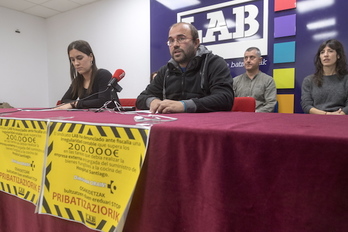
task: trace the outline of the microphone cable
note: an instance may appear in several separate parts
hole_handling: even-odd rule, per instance
[[[109,88],[108,86],[105,90],[99,91],[90,95],[87,96],[81,99],[79,99],[67,102],[66,103],[62,103],[53,107],[41,108],[33,108],[17,109],[16,111],[6,112],[1,112],[0,115],[2,114],[18,112],[19,111],[38,111],[51,110],[63,105],[67,104],[71,104],[71,103],[79,101],[88,99],[89,98],[98,94],[106,92]]]
[[[65,104],[70,104],[74,102],[82,101],[87,99],[98,94],[100,94],[106,92],[110,87],[109,85],[105,90],[99,91],[90,95],[87,96],[81,99],[77,99],[69,102],[63,103],[60,104],[54,107],[50,107],[52,108],[55,108]]]

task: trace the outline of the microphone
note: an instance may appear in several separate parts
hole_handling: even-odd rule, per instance
[[[125,75],[125,71],[121,69],[117,69],[113,75],[111,80],[109,82],[107,86],[107,87],[111,87],[118,92],[122,92],[121,91],[123,88],[117,83],[122,79],[123,79]]]

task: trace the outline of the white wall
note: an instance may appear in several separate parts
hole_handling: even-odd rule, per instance
[[[108,69],[111,73],[120,68],[126,71],[126,77],[119,84],[124,88],[119,97],[136,97],[145,88],[149,81],[150,69],[150,1],[138,0],[103,0],[47,19],[43,19],[0,8],[0,63],[2,67],[6,61],[6,70],[0,70],[0,78],[1,82],[6,81],[6,87],[0,83],[0,102],[5,101],[16,107],[47,107],[55,105],[56,101],[62,97],[70,83],[69,65],[68,60],[67,47],[71,41],[82,39],[89,42],[95,54],[98,67]],[[18,34],[13,31],[18,27],[22,29],[22,33]],[[12,34],[3,41],[3,33]],[[22,94],[18,94],[18,89],[27,90]],[[6,25],[8,21],[12,21],[10,25]],[[7,13],[4,17],[3,12]]]
[[[140,92],[145,88],[149,81],[150,69],[150,1],[138,0],[103,0],[63,14],[58,15],[47,20],[48,44],[49,78],[49,94],[50,104],[54,104],[64,94],[70,83],[68,58],[66,49],[69,43],[74,40],[81,39],[88,41],[92,47],[95,54],[98,68],[107,68],[112,74],[117,69],[122,68],[126,73],[125,78],[121,80],[120,84],[123,88],[120,97],[137,97]]]
[[[41,107],[49,105],[48,96],[48,83],[47,74],[48,70],[47,55],[47,49],[46,24],[45,20],[41,18],[21,13],[0,7],[0,102],[7,102],[14,106],[19,108],[26,107]],[[16,29],[19,29],[21,33],[15,33]]]

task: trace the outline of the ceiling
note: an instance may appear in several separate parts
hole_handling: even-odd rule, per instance
[[[99,1],[101,0],[0,0],[0,7],[3,7],[25,13],[44,18],[48,18],[53,16],[82,6],[88,4]]]

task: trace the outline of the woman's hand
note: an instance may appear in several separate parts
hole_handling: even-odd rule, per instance
[[[64,103],[66,104],[62,104],[54,108],[55,109],[59,110],[64,109],[62,110],[67,109],[73,109],[73,108],[72,104],[68,103]]]
[[[314,114],[329,115],[344,115],[346,114],[342,111],[341,107],[339,110],[333,112],[329,112],[316,109],[317,108],[312,107],[309,112],[310,114]]]
[[[326,115],[344,115],[346,114],[342,111],[341,107],[339,110],[332,112],[326,112]]]

